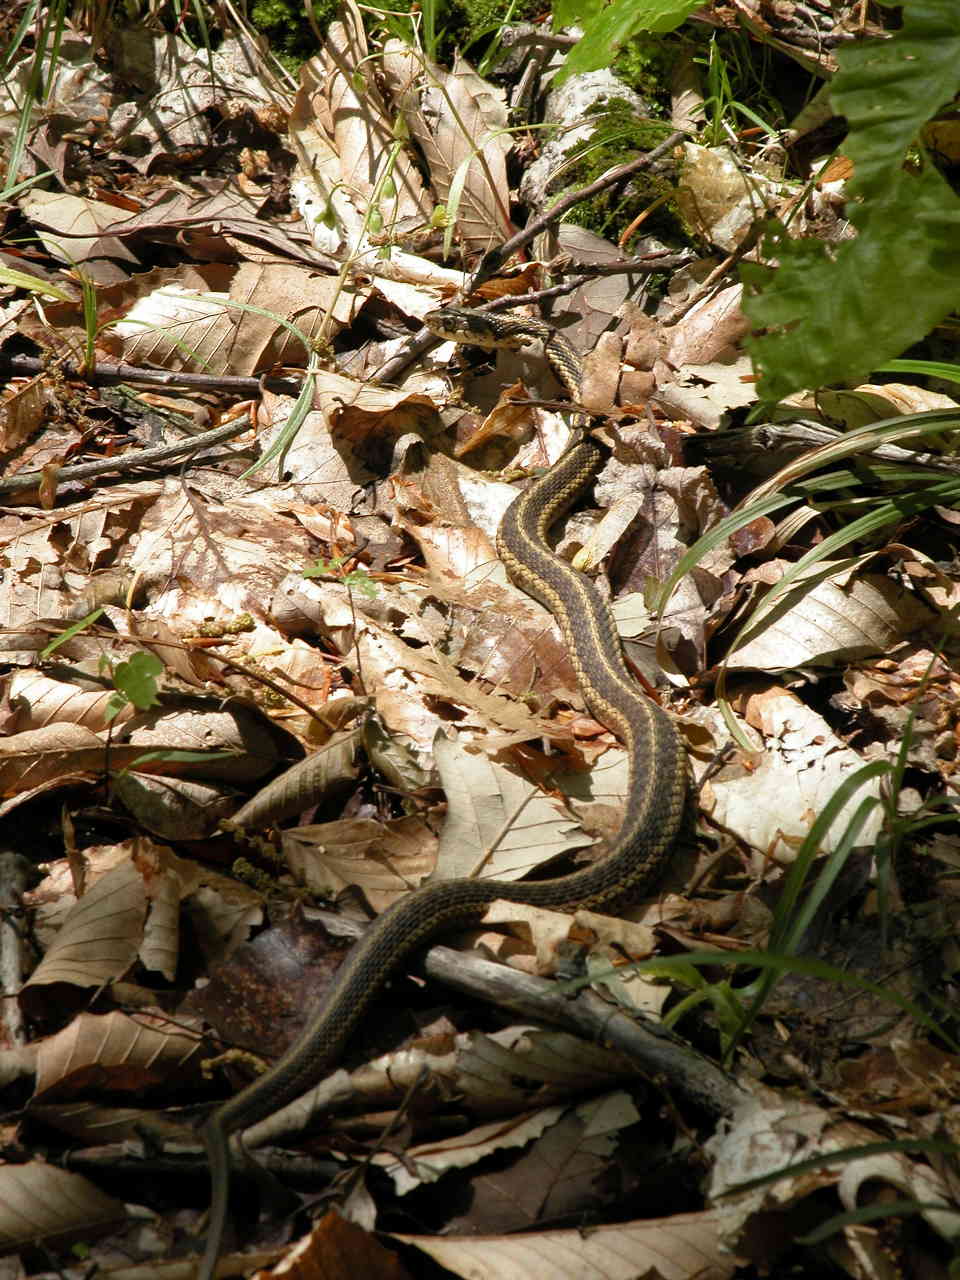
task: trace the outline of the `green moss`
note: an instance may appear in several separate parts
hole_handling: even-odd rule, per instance
[[[438,33],[438,59],[445,64],[451,63],[454,52],[458,49],[474,63],[485,53],[490,43],[504,25],[532,19],[543,7],[535,0],[519,0],[511,6],[510,0],[439,0],[437,21]]]
[[[644,32],[635,36],[624,45],[611,67],[614,74],[652,105],[669,111],[671,82],[675,65],[683,45],[677,37],[658,35]]]
[[[317,39],[307,19],[302,0],[256,0],[250,11],[251,24],[267,38],[274,53],[285,67],[295,74],[302,62],[317,52]],[[314,9],[315,19],[320,30],[325,30],[337,11],[337,0],[315,0]]]
[[[673,184],[670,179],[647,171],[641,171],[629,178],[626,188],[615,186],[571,209],[570,220],[607,238],[614,239],[638,216],[658,200],[664,200],[643,223],[643,234],[654,234],[672,240],[685,237],[675,201]],[[577,190],[587,186],[609,170],[653,149],[671,133],[671,126],[664,121],[639,118],[623,100],[612,99],[595,110],[602,118],[602,124],[584,148],[584,154],[573,170],[565,173],[566,190]]]

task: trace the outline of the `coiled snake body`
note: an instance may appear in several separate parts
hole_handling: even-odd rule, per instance
[[[630,779],[623,823],[610,852],[601,860],[561,878],[529,882],[463,880],[432,883],[395,903],[375,921],[350,952],[301,1036],[266,1073],[216,1110],[202,1128],[212,1179],[212,1201],[205,1249],[198,1271],[199,1280],[212,1280],[226,1219],[229,1185],[229,1136],[263,1119],[311,1088],[334,1066],[350,1034],[389,975],[415,949],[438,931],[474,922],[496,898],[558,909],[600,907],[640,893],[657,877],[676,840],[682,822],[688,783],[686,758],[675,727],[662,710],[640,692],[625,666],[613,617],[594,585],[552,552],[546,539],[550,529],[591,481],[606,456],[603,447],[579,429],[567,451],[510,506],[497,537],[498,552],[515,584],[545,605],[558,621],[585,699],[592,712],[620,738],[629,753]],[[580,398],[580,359],[568,342],[541,321],[509,320],[449,308],[427,316],[427,325],[440,336],[484,347],[521,345],[533,338],[542,338],[550,365],[573,397]]]

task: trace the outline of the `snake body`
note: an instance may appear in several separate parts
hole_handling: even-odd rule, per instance
[[[230,1167],[229,1136],[260,1121],[314,1086],[335,1064],[347,1040],[386,979],[409,954],[440,930],[474,923],[493,900],[502,899],[555,909],[602,907],[640,893],[655,880],[674,845],[682,823],[688,784],[687,763],[676,728],[663,711],[641,693],[626,668],[612,614],[593,584],[552,552],[546,540],[550,529],[592,480],[606,455],[603,447],[579,429],[562,457],[509,507],[498,532],[497,550],[515,584],[545,605],[559,624],[588,707],[622,740],[630,759],[630,780],[623,823],[611,850],[603,859],[561,878],[528,882],[460,880],[429,884],[389,907],[352,948],[302,1035],[267,1072],[213,1112],[202,1130],[210,1164],[212,1199],[205,1249],[198,1271],[199,1280],[212,1280],[227,1215]],[[448,308],[427,317],[427,325],[440,336],[480,346],[519,346],[533,338],[542,338],[550,365],[573,397],[579,398],[580,359],[566,340],[543,322],[508,320]]]

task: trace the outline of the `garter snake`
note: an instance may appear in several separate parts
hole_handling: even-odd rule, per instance
[[[229,1185],[229,1136],[267,1117],[312,1087],[334,1066],[349,1036],[385,980],[409,953],[442,929],[471,924],[497,898],[552,908],[601,907],[638,894],[656,878],[675,842],[682,822],[688,783],[686,758],[672,720],[640,691],[626,668],[612,614],[594,585],[549,549],[547,533],[596,475],[606,450],[578,425],[570,445],[557,462],[510,506],[500,526],[496,546],[512,580],[524,591],[544,604],[559,624],[590,711],[619,737],[629,753],[630,779],[623,823],[609,853],[601,860],[561,878],[529,882],[461,880],[431,883],[389,907],[353,947],[302,1034],[268,1071],[214,1111],[202,1129],[210,1166],[212,1199],[206,1243],[198,1274],[199,1280],[212,1280],[226,1219]],[[506,319],[448,308],[427,316],[427,325],[439,336],[486,347],[523,345],[535,337],[542,340],[550,366],[574,399],[579,399],[581,372],[579,356],[565,339],[541,321]]]

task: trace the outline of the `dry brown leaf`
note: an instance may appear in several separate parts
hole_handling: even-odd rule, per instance
[[[863,759],[834,734],[827,722],[788,690],[774,687],[754,693],[744,699],[743,712],[746,722],[761,733],[762,753],[749,761],[734,760],[706,782],[700,798],[703,808],[722,826],[755,850],[752,872],[761,876],[771,870],[771,862],[789,865],[815,819],[844,779],[863,766]],[[824,839],[824,852],[834,848],[846,825],[865,796],[878,796],[880,783],[872,778],[844,807]],[[878,805],[859,832],[858,844],[871,848],[882,821],[882,813]],[[718,724],[719,741],[728,740],[727,727]]]
[[[122,1202],[106,1195],[84,1178],[51,1165],[37,1161],[24,1165],[10,1165],[0,1168],[0,1252],[11,1253],[26,1245],[35,1246],[42,1242],[50,1246],[73,1239],[87,1239],[122,1224],[126,1217]]]
[[[368,292],[342,284],[332,277],[308,276],[300,266],[271,262],[268,266],[257,263],[242,263],[232,274],[218,273],[220,290],[209,289],[210,274],[206,279],[194,271],[156,274],[157,288],[140,296],[113,329],[122,341],[120,352],[126,361],[212,373],[253,375],[280,362],[302,367],[309,357],[309,340],[332,337],[353,320]],[[305,334],[301,340],[280,322],[287,319]]]
[[[280,753],[280,744],[267,719],[256,709],[233,702],[220,709],[157,709],[139,714],[122,726],[115,765],[136,763],[144,771],[207,779],[219,779],[238,783],[256,780],[276,767]],[[173,752],[201,753],[202,759],[163,759],[164,755]],[[161,753],[159,758],[150,760],[140,759],[147,754]]]
[[[445,1236],[529,1230],[591,1211],[602,1215],[604,1203],[615,1199],[621,1131],[640,1118],[631,1100],[621,1093],[603,1096],[581,1106],[568,1108],[557,1123],[501,1168],[477,1170],[470,1179],[470,1201],[446,1223]]]
[[[392,1181],[398,1194],[403,1195],[425,1184],[431,1184],[453,1169],[469,1168],[495,1152],[524,1146],[538,1138],[561,1118],[567,1108],[560,1105],[542,1108],[513,1117],[486,1123],[455,1137],[408,1146],[402,1160],[393,1154],[383,1153],[372,1156],[372,1163],[377,1164]]]
[[[20,199],[20,207],[25,216],[40,227],[39,237],[50,254],[62,262],[83,266],[88,274],[101,285],[110,285],[127,279],[127,273],[120,264],[135,268],[138,259],[118,240],[101,232],[121,220],[115,205],[63,192],[44,191],[34,186]]]
[[[107,710],[113,691],[82,689],[68,682],[54,679],[35,669],[11,672],[8,685],[8,697],[15,702],[17,728],[23,732],[47,726],[68,723],[80,726],[95,732],[105,729],[108,723]],[[118,716],[113,717],[113,724],[127,720],[132,712],[132,706],[123,709]]]
[[[749,331],[750,325],[741,308],[742,285],[733,285],[706,299],[692,308],[668,333],[666,359],[676,368],[680,369],[688,365],[702,365],[734,354],[738,343]]]
[[[745,174],[737,158],[728,147],[705,147],[688,142],[683,145],[683,165],[678,192],[678,201],[685,217],[708,240],[729,252],[734,251],[778,198],[787,184],[758,172],[756,163],[749,175]]]
[[[948,1238],[956,1234],[957,1216],[944,1181],[927,1166],[917,1164],[904,1152],[881,1153],[856,1159],[827,1159],[849,1149],[877,1143],[877,1134],[864,1125],[835,1117],[809,1100],[773,1096],[748,1100],[733,1116],[729,1125],[706,1143],[712,1158],[710,1196],[717,1201],[717,1221],[724,1239],[734,1248],[750,1229],[752,1219],[779,1211],[829,1187],[836,1187],[845,1206],[852,1211],[858,1204],[858,1190],[870,1179],[889,1184],[926,1203],[922,1216],[933,1229]],[[789,1166],[819,1156],[825,1157],[822,1166],[789,1175]],[[744,1191],[736,1191],[737,1184],[782,1171],[785,1175]],[[933,1206],[942,1203],[943,1213]]]
[[[355,779],[358,774],[354,762],[361,736],[358,729],[333,735],[329,741],[292,766],[249,799],[233,816],[233,825],[240,828],[260,828],[277,824],[286,818],[297,816],[314,807],[333,790]]]
[[[127,563],[154,585],[150,610],[168,618],[182,637],[189,625],[208,627],[212,620],[233,623],[239,615],[249,614],[254,618],[262,618],[279,581],[290,569],[303,567],[311,561],[311,539],[297,522],[281,516],[256,503],[198,504],[175,483],[146,513],[141,523],[137,542]]]
[[[586,1233],[576,1230],[452,1239],[396,1234],[395,1238],[422,1251],[452,1273],[468,1280],[541,1280],[545,1275],[582,1280],[637,1280],[637,1276],[654,1275],[660,1280],[725,1280],[733,1276],[740,1260],[728,1251],[719,1238],[717,1216],[711,1211],[592,1228]]]
[[[118,1011],[103,1016],[81,1013],[61,1032],[41,1042],[38,1048],[35,1099],[48,1102],[50,1093],[61,1099],[101,1088],[116,1093],[139,1093],[152,1087],[183,1084],[186,1074],[199,1076],[201,1042],[199,1038],[141,1016],[135,1019]]]
[[[931,623],[936,616],[911,593],[885,575],[855,573],[862,559],[822,562],[768,609],[762,601],[741,634],[745,637],[727,657],[725,665],[734,670],[757,669],[773,673],[808,665],[829,665],[843,659],[859,658],[889,650],[902,636]],[[776,566],[764,565],[765,581],[772,581]]]
[[[440,735],[434,743],[434,755],[447,800],[447,817],[440,841],[436,879],[479,878],[515,879],[552,857],[591,842],[572,817],[563,813],[555,802],[533,784],[481,754],[470,754],[458,743]]]
[[[66,722],[58,722],[45,727],[16,734],[0,741],[0,792],[6,795],[21,793],[59,780],[66,774],[73,776],[85,774],[95,776],[103,772],[105,765],[105,743],[87,728]]]
[[[452,72],[425,62],[430,84],[419,103],[412,85],[427,83],[410,52],[396,41],[389,41],[385,50],[384,70],[411,133],[424,151],[434,188],[442,204],[450,203],[452,183],[463,165],[467,172],[456,213],[459,236],[468,249],[487,249],[506,240],[511,232],[505,158],[510,146],[507,112],[502,91],[482,79],[465,60],[457,55]]]
[[[45,377],[36,377],[24,382],[15,382],[6,389],[0,399],[0,451],[4,456],[17,449],[32,436],[43,420],[45,412],[52,406],[53,394]]]
[[[346,819],[321,824],[296,827],[282,833],[284,859],[297,879],[321,898],[335,898],[349,885],[358,886],[373,909],[379,912],[418,885],[432,871],[436,861],[436,835],[418,816],[382,821],[364,818]]]
[[[148,831],[164,840],[177,841],[199,840],[210,836],[220,822],[233,814],[237,803],[236,790],[227,786],[180,778],[149,775],[135,770],[127,769],[117,775],[112,784],[114,793],[133,817]]]
[[[21,999],[35,1003],[43,986],[61,982],[86,988],[99,987],[122,976],[137,957],[142,940],[148,902],[143,877],[132,861],[124,861],[98,879],[68,911],[59,932],[21,992]]]
[[[348,1221],[334,1211],[329,1211],[283,1260],[282,1273],[286,1280],[342,1280],[362,1274],[374,1280],[410,1280],[410,1274],[397,1254],[389,1250],[370,1232],[366,1231],[355,1221]],[[345,1206],[345,1211],[356,1206],[352,1203]],[[373,1218],[372,1213],[365,1216]]]

